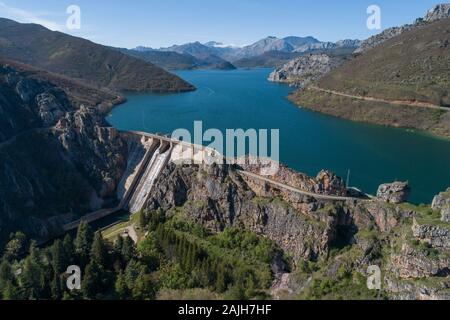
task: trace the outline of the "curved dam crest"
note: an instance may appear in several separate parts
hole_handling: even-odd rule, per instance
[[[181,71],[176,73],[197,87],[198,91],[178,94],[150,94],[128,95],[128,102],[115,108],[107,119],[114,126],[120,130],[128,130],[170,134],[176,129],[185,128],[193,132],[194,121],[202,120],[204,129],[216,128],[224,132],[227,129],[280,129],[280,161],[298,171],[314,176],[322,169],[328,169],[345,178],[350,169],[350,185],[357,187],[365,192],[374,194],[381,183],[390,182],[397,179],[409,181],[412,189],[410,200],[416,203],[430,203],[434,195],[450,186],[450,141],[432,137],[426,134],[407,130],[353,122],[324,115],[299,108],[288,101],[287,96],[293,89],[286,85],[273,83],[266,81],[271,69],[255,69],[251,70],[217,71],[213,70]]]

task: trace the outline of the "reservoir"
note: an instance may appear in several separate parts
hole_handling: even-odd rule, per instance
[[[300,108],[288,101],[287,96],[293,89],[289,86],[266,81],[271,69],[259,69],[245,70],[239,69],[231,71],[203,70],[176,72],[179,76],[196,86],[198,91],[176,94],[138,94],[128,95],[126,103],[115,108],[107,118],[109,123],[120,130],[132,130],[170,134],[176,129],[183,128],[193,132],[194,121],[203,120],[203,129],[216,128],[224,132],[228,129],[279,129],[280,137],[280,158],[281,162],[298,171],[314,176],[322,169],[329,169],[345,179],[350,169],[350,185],[372,194],[376,193],[379,184],[396,180],[409,181],[412,190],[410,201],[416,203],[431,203],[434,195],[450,186],[450,141],[433,137],[424,133],[401,129],[347,121]]]

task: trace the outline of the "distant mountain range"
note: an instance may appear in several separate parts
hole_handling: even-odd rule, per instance
[[[242,67],[273,67],[308,52],[316,50],[340,50],[345,49],[345,52],[351,53],[358,48],[361,43],[361,40],[342,40],[335,43],[331,42],[322,42],[311,36],[305,37],[290,36],[284,38],[280,38],[269,36],[250,45],[242,47],[231,46],[227,46],[215,41],[210,41],[205,43],[195,42],[179,45],[174,45],[170,47],[157,49],[140,46],[123,52],[138,57],[167,69],[172,69],[176,68],[185,69],[207,68],[226,69],[234,69],[235,66]],[[174,52],[180,55],[168,55],[167,52]]]

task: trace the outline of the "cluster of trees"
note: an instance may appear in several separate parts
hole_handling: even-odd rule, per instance
[[[165,257],[171,261],[175,262],[186,275],[189,280],[185,288],[207,288],[218,293],[223,294],[225,298],[238,299],[265,298],[267,289],[272,281],[272,275],[269,264],[276,253],[276,249],[272,242],[257,236],[253,233],[233,228],[229,228],[217,235],[211,235],[199,225],[175,219],[165,224],[159,224],[155,231],[155,237]]]
[[[79,299],[116,298],[125,297],[122,291],[116,291],[115,282],[125,280],[122,276],[126,274],[125,282],[127,290],[134,292],[130,297],[151,298],[154,294],[153,288],[148,281],[139,281],[150,272],[144,264],[139,263],[135,245],[130,237],[120,238],[113,244],[104,240],[100,232],[93,232],[87,223],[82,222],[78,229],[76,238],[72,239],[70,235],[66,235],[63,240],[59,239],[55,240],[51,246],[41,249],[37,247],[34,241],[27,243],[25,236],[20,233],[16,234],[7,245],[0,264],[0,294],[2,299]],[[66,271],[70,265],[78,266],[81,271],[81,290],[70,290],[67,285],[67,280],[70,275]],[[22,260],[23,250],[28,248],[28,253]]]
[[[272,243],[251,233],[235,229],[228,229],[218,234],[210,234],[201,225],[189,222],[176,216],[167,219],[162,211],[139,213],[138,220],[141,230],[146,232],[145,238],[136,245],[130,237],[119,236],[114,243],[104,240],[100,232],[93,232],[88,224],[83,221],[79,226],[75,239],[68,235],[61,239],[55,240],[52,245],[40,249],[22,233],[13,234],[0,261],[0,299],[155,299],[159,291],[173,290],[181,292],[199,288],[227,298],[239,299],[266,298],[265,291],[273,280],[269,264],[275,253]],[[67,267],[77,265],[81,271],[81,289],[70,290],[66,284],[72,275],[67,273]]]
[[[161,224],[156,230],[156,238],[167,258],[179,264],[182,270],[190,275],[191,282],[187,286],[192,288],[197,287],[210,288],[219,293],[225,292],[232,279],[231,276],[230,266],[224,261],[218,257],[212,257],[204,250],[200,248],[198,244],[188,240],[187,236],[181,234],[177,234],[176,231],[170,228],[166,228]]]

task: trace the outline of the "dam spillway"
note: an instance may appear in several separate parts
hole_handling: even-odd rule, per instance
[[[162,171],[169,160],[171,155],[172,147],[170,143],[163,141],[158,143],[158,148],[152,153],[148,163],[144,164],[146,166],[141,170],[143,170],[142,175],[134,190],[134,191],[127,204],[125,204],[124,209],[132,213],[142,210],[156,180]]]

